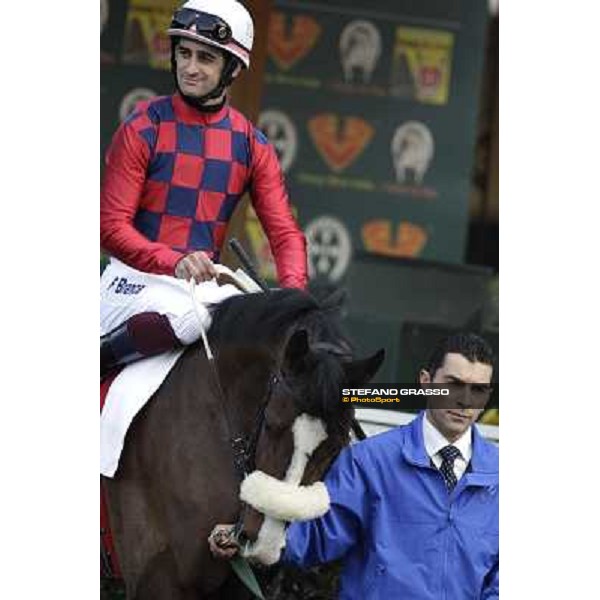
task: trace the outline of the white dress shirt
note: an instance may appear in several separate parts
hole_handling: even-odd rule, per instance
[[[450,445],[450,443],[435,427],[430,421],[426,413],[423,419],[423,434],[425,449],[436,468],[440,468],[443,460],[439,452],[444,447]],[[460,438],[451,444],[460,451],[461,455],[455,459],[453,469],[458,481],[464,473],[472,456],[472,426],[470,426]]]

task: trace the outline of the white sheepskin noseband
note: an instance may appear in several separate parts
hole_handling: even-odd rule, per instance
[[[329,510],[330,500],[326,487],[321,481],[309,486],[299,486],[310,456],[327,436],[322,420],[303,414],[296,418],[292,428],[294,439],[294,452],[284,480],[278,480],[260,471],[255,471],[246,477],[242,483],[240,493],[241,499],[266,516],[255,543],[246,547],[243,551],[243,556],[256,560],[268,566],[278,561],[281,551],[285,545],[285,523],[297,520],[309,520],[323,515]]]

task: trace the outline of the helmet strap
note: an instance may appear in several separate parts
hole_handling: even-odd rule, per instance
[[[224,51],[225,59],[225,63],[219,81],[213,90],[202,96],[197,97],[186,95],[180,88],[177,77],[175,51],[178,39],[172,37],[171,52],[171,71],[174,77],[176,88],[182,98],[188,105],[197,110],[210,113],[217,112],[222,109],[226,101],[225,95],[220,103],[212,105],[207,105],[206,102],[222,95],[226,88],[230,86],[234,79],[233,73],[238,63],[238,58]]]

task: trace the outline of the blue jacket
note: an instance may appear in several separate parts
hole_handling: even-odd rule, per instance
[[[473,455],[468,469],[450,495],[447,491],[442,476],[431,463],[424,446],[421,414],[413,422],[344,449],[324,480],[331,498],[331,509],[322,517],[311,521],[294,523],[288,529],[283,561],[306,567],[344,557],[344,564],[340,587],[340,600],[489,600],[498,598],[499,557],[498,520],[498,448],[486,441],[473,427]]]

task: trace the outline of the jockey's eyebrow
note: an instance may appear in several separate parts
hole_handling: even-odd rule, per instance
[[[186,56],[190,56],[193,52],[198,58],[205,59],[216,60],[220,57],[218,53],[207,48],[195,49],[179,44],[177,50],[180,54],[184,54]]]
[[[198,58],[206,60],[211,60],[213,61],[218,60],[219,56],[218,54],[207,50],[201,49],[203,50],[197,50],[196,55]]]

